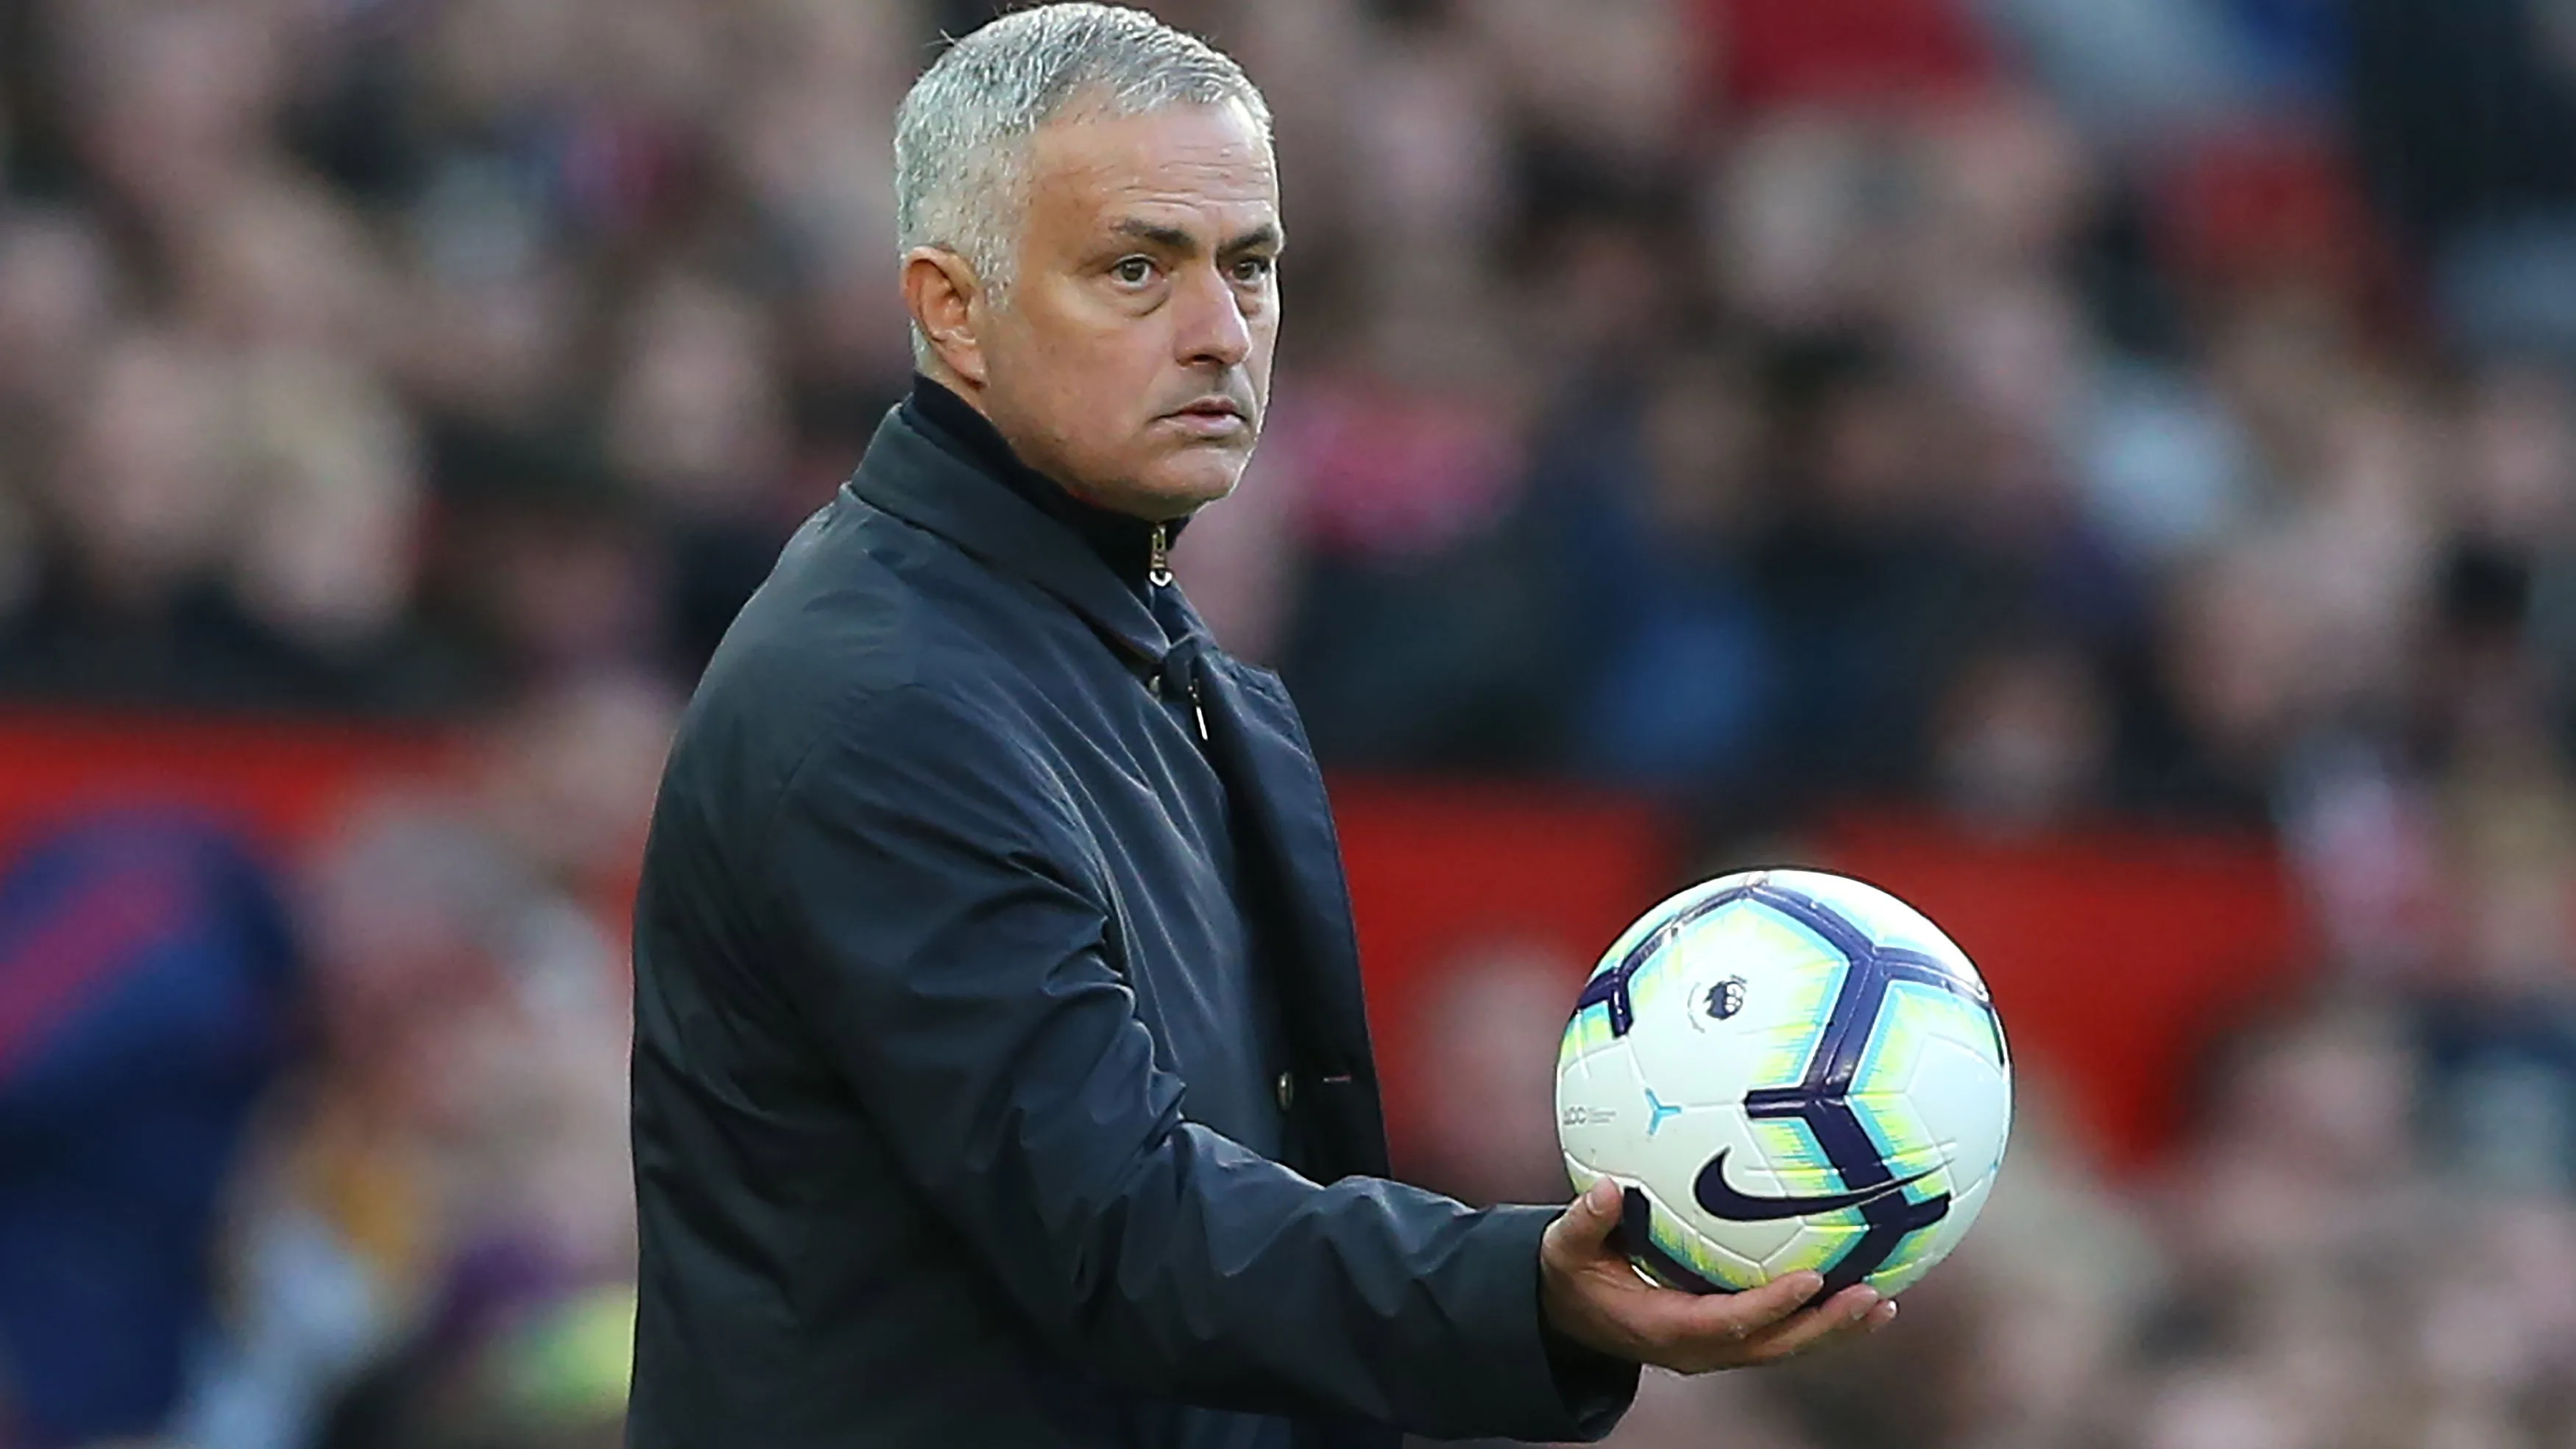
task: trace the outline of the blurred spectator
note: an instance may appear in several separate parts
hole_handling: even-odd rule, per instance
[[[1932,768],[1941,797],[1953,816],[1983,829],[2024,832],[2060,827],[2096,814],[2107,802],[2112,747],[2106,697],[2083,652],[2060,644],[2037,642],[1998,648],[1966,668],[1938,711],[1932,743]]]
[[[41,477],[37,517],[54,544],[36,582],[0,635],[0,675],[18,692],[143,702],[237,705],[262,700],[278,678],[276,642],[234,607],[219,582],[242,483],[221,437],[227,402],[208,351],[180,337],[133,332],[111,341],[75,393],[78,399]]]
[[[2386,214],[2432,266],[2450,323],[2479,348],[2539,346],[2569,358],[2576,336],[2565,283],[2576,260],[2576,48],[2563,7],[2541,0],[2471,0],[2438,6],[2407,0],[2360,0],[2348,8],[2349,68],[2346,86],[2354,148]]]
[[[0,876],[0,1354],[8,1369],[0,1400],[0,1437],[39,1449],[156,1432],[181,1396],[188,1358],[211,1323],[216,1217],[254,1110],[296,1043],[300,972],[285,909],[265,871],[229,833],[199,821],[135,814],[87,823],[36,842]]]
[[[1920,777],[1937,699],[1968,647],[2012,614],[2014,582],[1969,544],[1966,513],[1944,505],[1959,483],[1959,420],[1921,369],[1876,342],[1830,343],[1791,355],[1781,372],[1780,471],[1786,490],[1779,524],[1754,558],[1754,581],[1775,629],[1784,668],[1780,698],[1781,768],[1801,801],[1832,799],[1856,791],[1900,791]]]
[[[240,452],[247,483],[231,586],[246,613],[281,642],[304,678],[289,700],[309,707],[353,711],[418,710],[442,690],[411,620],[424,503],[408,421],[365,375],[335,369],[319,356],[270,355],[247,364],[239,382]]]
[[[1655,360],[1641,399],[1605,399],[1575,408],[1539,453],[1540,476],[1572,567],[1568,601],[1587,644],[1578,664],[1574,757],[1580,767],[1618,781],[1668,787],[1713,804],[1760,766],[1775,743],[1765,736],[1778,669],[1772,625],[1755,593],[1751,557],[1771,504],[1760,475],[1768,454],[1753,378],[1727,358],[1687,355]]]
[[[1523,439],[1527,374],[1514,359],[1509,322],[1481,293],[1392,298],[1321,372],[1281,378],[1261,483],[1294,489],[1305,569],[1298,609],[1282,647],[1281,663],[1324,758],[1360,768],[1530,769],[1555,758],[1566,638],[1555,541],[1526,503]]]
[[[71,386],[106,330],[113,303],[114,269],[99,233],[76,213],[32,211],[11,215],[0,229],[0,341],[0,418],[4,418],[13,455],[41,441],[40,428],[50,411],[69,405]]]
[[[541,1372],[502,1347],[570,1293],[616,1286],[631,1270],[633,1232],[625,1139],[622,903],[670,722],[670,704],[652,688],[606,679],[546,694],[493,726],[454,801],[393,797],[355,815],[308,882],[320,1051],[282,1105],[263,1165],[247,1179],[234,1252],[240,1264],[223,1346],[204,1368],[184,1432],[199,1447],[429,1442],[401,1439],[460,1376]]]
[[[742,300],[693,280],[672,277],[654,289],[634,321],[625,370],[611,383],[607,431],[610,456],[618,471],[652,498],[670,535],[666,605],[676,663],[693,674],[713,651],[733,615],[766,575],[795,520],[778,506],[776,482],[787,463],[786,408],[771,361],[777,347],[764,316]]]

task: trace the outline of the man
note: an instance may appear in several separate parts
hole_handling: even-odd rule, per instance
[[[643,1271],[630,1441],[640,1449],[842,1446],[1375,1446],[1401,1431],[1567,1440],[1607,1432],[1645,1360],[1691,1371],[1764,1361],[1886,1320],[1864,1289],[1805,1310],[1812,1274],[1727,1300],[1648,1289],[1609,1242],[1618,1197],[1482,1212],[1389,1181],[1346,898],[1324,792],[1276,679],[1218,653],[1164,569],[1171,532],[1235,485],[1259,431],[1278,320],[1281,225],[1264,102],[1231,60],[1135,11],[1055,4],[1003,18],[949,49],[903,103],[896,138],[902,288],[918,331],[919,381],[837,499],[807,524],[718,651],[679,734],[659,804],[638,909],[634,1105]]]

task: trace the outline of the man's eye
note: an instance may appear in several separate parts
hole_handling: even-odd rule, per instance
[[[1112,275],[1121,282],[1130,285],[1141,285],[1151,279],[1154,270],[1151,260],[1143,257],[1130,257],[1119,262],[1112,268]]]
[[[1276,271],[1275,259],[1267,257],[1249,257],[1239,260],[1235,265],[1234,270],[1237,281],[1248,283],[1256,283],[1266,280]]]

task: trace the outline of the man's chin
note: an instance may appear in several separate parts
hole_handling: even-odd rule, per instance
[[[1180,517],[1229,495],[1239,483],[1247,460],[1244,454],[1231,450],[1218,457],[1213,450],[1193,450],[1201,455],[1174,457],[1168,466],[1143,482],[1138,491],[1141,500],[1153,503],[1162,517]]]

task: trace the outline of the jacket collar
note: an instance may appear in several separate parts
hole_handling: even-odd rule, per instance
[[[1091,504],[1021,460],[995,425],[960,394],[918,372],[902,408],[909,423],[933,442],[997,480],[1078,535],[1131,589],[1152,604],[1149,588],[1156,525]],[[1185,519],[1164,524],[1164,545],[1177,538]]]
[[[1068,606],[1134,659],[1158,666],[1173,645],[1145,601],[1072,524],[1055,516],[955,447],[942,446],[900,406],[882,422],[846,490],[864,502],[946,539],[988,566],[1024,578]]]

